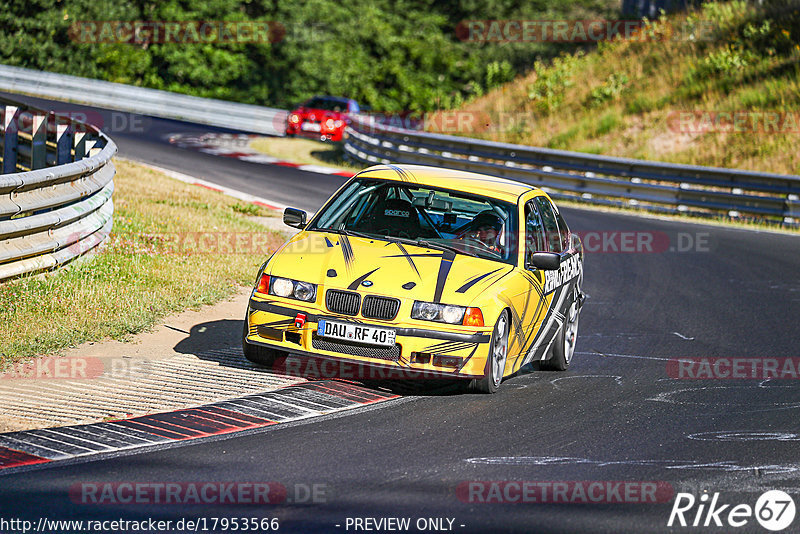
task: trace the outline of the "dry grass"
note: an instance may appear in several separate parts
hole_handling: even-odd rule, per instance
[[[92,260],[56,272],[24,278],[0,285],[0,364],[36,355],[51,353],[82,342],[110,337],[120,339],[149,328],[166,315],[185,309],[213,303],[232,295],[238,286],[251,284],[258,267],[283,239],[252,220],[251,215],[263,215],[261,211],[218,193],[173,180],[156,172],[129,162],[117,162],[114,225],[109,246]],[[234,244],[225,250],[216,244],[220,238]],[[240,239],[238,243],[229,239],[237,234]]]
[[[343,171],[361,170],[361,167],[352,166],[344,160],[343,151],[340,145],[300,138],[259,137],[250,142],[250,147],[262,153],[289,161],[294,163],[319,165],[336,168]]]
[[[800,34],[797,11],[760,33],[763,21],[744,1],[710,3],[699,10],[652,24],[655,41],[618,41],[602,44],[588,53],[563,57],[549,65],[537,64],[532,72],[460,108],[490,118],[490,130],[460,133],[486,139],[617,156],[792,174],[800,174],[800,152],[796,149],[800,136],[800,127],[785,133],[742,132],[738,133],[681,133],[670,120],[680,111],[695,110],[718,112],[800,112]],[[673,28],[704,28],[713,25],[716,29],[712,40],[670,38],[667,23]]]

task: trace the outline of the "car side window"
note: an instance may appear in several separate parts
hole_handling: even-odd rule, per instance
[[[561,242],[562,246],[562,250],[569,250],[570,246],[570,232],[569,228],[561,215],[559,211],[556,211],[557,220],[560,232]]]
[[[544,196],[535,197],[534,201],[539,209],[543,224],[546,238],[550,252],[561,253],[563,248],[556,215],[550,202]]]
[[[526,204],[525,209],[525,253],[526,259],[530,253],[541,251],[546,251],[546,245],[544,237],[544,231],[539,213],[535,203],[531,201]]]

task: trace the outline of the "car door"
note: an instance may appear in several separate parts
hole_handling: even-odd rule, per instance
[[[524,249],[523,262],[519,270],[525,282],[524,287],[524,292],[517,297],[519,313],[523,324],[524,340],[520,345],[517,357],[514,362],[513,372],[523,365],[531,360],[529,356],[532,347],[538,346],[543,335],[541,327],[543,322],[547,315],[549,301],[544,292],[545,273],[529,265],[527,260],[533,252],[547,251],[546,234],[537,204],[532,199],[524,204],[523,212],[524,222],[521,234]]]
[[[546,251],[561,255],[561,266],[558,270],[539,272],[543,279],[543,287],[544,299],[547,304],[547,311],[538,329],[538,333],[526,357],[527,361],[544,359],[552,341],[559,331],[564,322],[569,305],[574,286],[579,278],[581,266],[579,251],[573,247],[569,229],[554,205],[544,196],[538,196],[532,201],[541,219]]]

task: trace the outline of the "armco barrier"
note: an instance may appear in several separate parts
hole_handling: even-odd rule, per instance
[[[85,253],[104,241],[111,230],[113,210],[112,194],[115,170],[111,159],[117,149],[115,144],[96,128],[53,113],[0,98],[1,131],[0,173],[0,281],[33,272],[57,267]]]
[[[800,176],[762,173],[729,169],[682,165],[603,156],[494,142],[471,138],[428,133],[383,125],[373,117],[358,116],[352,118],[347,130],[348,136],[344,147],[348,157],[364,163],[406,163],[431,165],[503,176],[543,188],[554,197],[598,204],[634,207],[660,212],[764,218],[795,227],[800,221]]]
[[[67,75],[0,65],[0,90],[84,103],[89,105],[130,112],[143,115],[175,119],[243,131],[281,136],[285,135],[286,111],[219,100],[195,97],[187,95]]]

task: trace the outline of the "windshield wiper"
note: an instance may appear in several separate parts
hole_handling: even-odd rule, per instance
[[[465,251],[452,246],[440,243],[432,243],[429,241],[421,239],[417,239],[415,243],[419,246],[427,247],[440,250],[444,250],[453,252],[457,254],[461,254],[466,255],[477,258],[481,257],[474,253]]]
[[[370,239],[374,239],[382,236],[376,236],[350,230],[343,229],[327,228],[317,228],[320,230],[347,236],[358,237]]]

